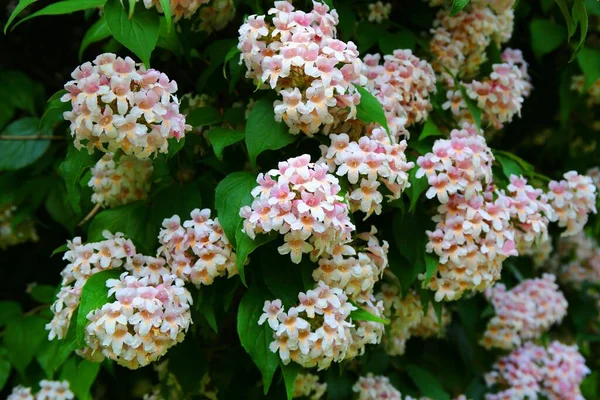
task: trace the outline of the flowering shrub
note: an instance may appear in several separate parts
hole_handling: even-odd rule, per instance
[[[506,399],[598,400],[600,394],[600,217],[596,215],[599,201],[600,7],[595,0],[518,1],[510,0],[408,0],[401,2],[369,0],[101,0],[41,2],[16,0],[3,5],[0,80],[0,252],[3,276],[0,306],[0,397],[12,400],[171,399],[485,400]]]

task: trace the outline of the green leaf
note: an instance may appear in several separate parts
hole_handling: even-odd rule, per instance
[[[275,121],[275,116],[273,106],[267,99],[264,98],[255,103],[248,118],[245,133],[245,139],[251,164],[256,167],[256,159],[264,150],[277,150],[293,142],[297,137],[290,134],[286,125],[282,122]]]
[[[237,45],[234,45],[228,52],[225,57],[223,67],[223,76],[227,79],[226,68],[230,60],[237,55],[240,54],[240,50],[238,49]]]
[[[386,325],[390,323],[390,321],[386,319],[381,318],[362,308],[356,304],[353,304],[358,308],[350,313],[351,318],[356,321],[370,321],[384,324]]]
[[[389,137],[389,129],[385,113],[381,104],[378,99],[371,94],[368,90],[360,86],[355,86],[361,97],[360,103],[357,107],[357,118],[361,121],[367,123],[376,123],[380,125],[385,129]]]
[[[3,140],[0,146],[0,171],[15,170],[23,168],[32,164],[42,156],[50,146],[50,140],[36,139],[30,140]],[[38,130],[39,119],[34,117],[27,117],[15,121],[6,127],[2,134],[6,136],[38,136],[43,133]]]
[[[600,50],[584,47],[580,52],[577,57],[578,63],[585,77],[585,87],[588,88],[592,86],[596,81],[600,79]]]
[[[406,371],[415,384],[420,390],[422,395],[438,400],[450,400],[450,397],[433,374],[419,366],[412,364],[410,364],[405,367]]]
[[[421,194],[429,187],[426,177],[416,178],[416,174],[419,168],[412,168],[409,174],[409,181],[411,185],[407,190],[407,194],[410,200],[410,206],[409,210],[411,213],[414,211]]]
[[[68,245],[66,244],[64,244],[58,247],[54,250],[53,251],[50,256],[51,257],[59,253],[63,253],[68,250]]]
[[[104,16],[108,27],[115,39],[137,55],[148,68],[150,65],[150,56],[156,45],[158,40],[159,30],[159,18],[154,10],[138,10],[130,20],[125,9],[119,0],[108,0],[104,8]]]
[[[568,39],[569,39],[574,35],[576,28],[576,27],[570,14],[569,9],[567,2],[567,0],[554,0],[559,7],[560,10],[563,15],[564,18],[567,26],[568,34]]]
[[[475,124],[478,129],[481,129],[482,110],[478,107],[476,102],[468,96],[465,86],[462,84],[460,84],[460,90],[465,101],[467,105],[468,109],[472,116]]]
[[[158,235],[158,231],[161,226],[164,219],[172,217],[174,215],[179,215],[182,221],[190,219],[191,211],[197,208],[202,208],[202,199],[199,186],[195,181],[184,185],[176,183],[166,187],[158,192],[152,202],[150,209],[149,218],[156,229],[154,236]],[[174,202],[173,199],[180,199]]]
[[[20,0],[12,12],[7,21],[4,28],[4,34],[6,35],[7,32],[9,27],[14,19],[28,6],[32,4],[38,0]]]
[[[424,125],[420,136],[419,137],[419,141],[421,141],[428,137],[433,136],[443,136],[443,134],[433,120],[431,118],[426,121]]]
[[[53,368],[54,358],[61,343],[61,340],[53,340],[51,341],[47,341],[41,346],[36,355],[36,359],[41,368],[43,369],[47,379],[54,379],[54,372]]]
[[[156,46],[170,51],[179,56],[183,56],[183,49],[176,29],[167,30],[167,24],[165,19],[160,19],[159,30],[159,37]]]
[[[239,132],[232,129],[225,128],[221,128],[217,127],[210,130],[207,135],[210,142],[214,150],[216,156],[219,160],[223,160],[223,151],[225,147],[232,145],[243,140],[245,136],[244,132]]]
[[[92,362],[87,360],[83,360],[79,361],[78,358],[72,357],[63,368],[60,376],[61,380],[66,380],[70,383],[69,388],[75,395],[78,400],[91,400],[92,398],[90,390],[99,372],[101,364],[96,362]]]
[[[212,328],[215,333],[218,333],[218,327],[216,319],[215,310],[215,299],[217,294],[214,286],[204,286],[199,289],[199,296],[198,296],[196,309],[202,314],[211,328]]]
[[[573,18],[579,22],[580,28],[580,38],[579,42],[574,51],[571,57],[569,62],[572,62],[577,56],[584,46],[587,35],[589,22],[586,8],[584,0],[576,0],[573,9]]]
[[[424,282],[423,280],[423,285],[428,285],[431,279],[436,273],[438,269],[439,262],[439,258],[435,254],[425,253],[424,256],[425,260],[426,274]]]
[[[11,365],[9,361],[4,359],[0,359],[0,390],[2,390],[6,384],[7,381],[10,376],[11,369]]]
[[[112,279],[118,279],[120,274],[124,271],[118,269],[112,269],[99,272],[91,276],[86,282],[81,291],[81,300],[78,310],[78,314],[76,322],[76,334],[78,346],[85,347],[85,328],[89,321],[86,316],[92,311],[100,308],[105,304],[109,302],[108,291],[106,284],[107,280]]]
[[[20,20],[12,29],[15,29],[17,26],[26,21],[39,16],[58,15],[67,14],[88,9],[102,7],[107,0],[78,0],[76,1],[68,0],[53,3],[38,11]]]
[[[585,1],[586,5],[586,9],[590,15],[600,16],[600,2],[597,1],[599,0],[587,0]]]
[[[77,325],[76,321],[78,320],[79,312],[79,306],[72,315],[67,333],[63,340],[53,339],[59,343],[59,344],[47,365],[44,369],[46,370],[55,371],[68,359],[72,352],[79,348],[77,340]]]
[[[416,45],[416,41],[415,36],[411,31],[407,30],[401,30],[400,32],[392,33],[385,31],[379,37],[379,44],[381,51],[385,54],[391,54],[397,49],[407,49],[414,50]]]
[[[229,175],[218,184],[215,193],[215,207],[222,227],[226,236],[236,249],[236,242],[237,232],[241,231],[243,220],[239,215],[240,207],[252,204],[252,199],[251,190],[257,185],[255,176],[247,172],[236,172]]]
[[[295,382],[298,374],[302,369],[298,364],[293,362],[286,365],[280,365],[280,366],[284,380],[286,391],[287,400],[293,400]]]
[[[240,341],[243,347],[250,356],[261,372],[263,378],[264,394],[268,392],[270,386],[275,372],[279,364],[279,355],[270,351],[269,346],[273,339],[273,331],[267,323],[259,326],[258,321],[263,311],[264,301],[271,300],[271,294],[265,289],[257,285],[250,287],[241,300],[238,311],[237,322],[237,329]]]
[[[566,37],[566,33],[565,28],[551,21],[542,19],[535,19],[530,23],[531,43],[534,54],[539,59],[544,56],[544,55],[553,51],[561,45]]]
[[[45,330],[46,320],[40,317],[34,315],[11,320],[7,325],[4,331],[3,341],[7,351],[7,356],[16,370],[20,373],[22,377],[25,377],[25,370],[42,344],[46,341],[47,331]]]
[[[450,14],[451,18],[457,14],[466,7],[470,0],[453,0],[453,2]]]
[[[22,315],[22,307],[18,302],[14,301],[0,301],[0,327],[5,325],[14,319]]]
[[[84,51],[92,44],[98,42],[107,38],[111,36],[111,32],[108,27],[105,18],[100,18],[89,28],[83,38],[79,49],[78,56],[81,61]]]
[[[143,202],[135,202],[99,212],[92,221],[88,230],[88,241],[93,242],[104,240],[103,231],[106,230],[114,234],[118,232],[124,233],[127,237],[133,241],[139,252],[146,254],[150,254],[154,246],[158,232],[153,224],[147,224],[149,209]]]
[[[64,182],[59,181],[57,185],[53,186],[50,190],[45,202],[45,206],[48,213],[54,220],[62,225],[73,235],[77,222],[77,216],[72,207]]]
[[[5,110],[15,108],[26,111],[32,115],[37,115],[37,111],[40,109],[41,101],[45,96],[43,86],[29,78],[27,75],[20,71],[8,70],[0,70],[0,96],[3,100]]]
[[[171,32],[170,31],[172,27],[172,17],[171,13],[170,0],[159,0],[163,11],[166,22],[166,26],[167,32]]]
[[[43,304],[49,304],[53,303],[56,291],[57,291],[56,287],[50,285],[40,284],[35,284],[31,289],[29,293],[33,299]]]
[[[514,160],[510,158],[506,157],[502,155],[495,155],[496,158],[500,164],[502,168],[503,172],[507,179],[510,179],[510,175],[522,176],[523,172],[519,164]]]
[[[71,144],[69,144],[65,160],[61,163],[59,168],[61,175],[65,181],[67,191],[70,202],[77,215],[81,214],[81,188],[79,181],[82,175],[91,167],[95,164],[97,158],[91,155],[85,150],[79,151]]]
[[[194,127],[206,126],[222,122],[223,119],[219,110],[209,107],[203,107],[195,109],[186,115],[186,123],[187,123]]]
[[[294,264],[288,255],[281,255],[277,250],[277,243],[262,249],[254,265],[259,266],[262,272],[262,278],[265,284],[275,298],[281,299],[285,307],[295,306],[298,302],[298,293],[306,291],[303,281],[303,274],[308,274],[311,282],[309,288],[313,288],[315,283],[312,277],[312,273],[316,266],[314,263],[306,258],[299,264]],[[269,241],[275,239],[278,235],[275,231],[267,235],[260,235],[270,237]],[[241,231],[240,235],[245,235]]]
[[[273,240],[277,237],[277,233],[273,232],[269,234],[260,234],[256,236],[254,240],[253,240],[240,230],[236,231],[236,241],[237,245],[236,249],[237,263],[238,270],[242,283],[246,286],[245,273],[245,266],[247,257],[255,250],[259,247]]]
[[[581,391],[586,400],[591,400],[598,399],[600,395],[599,388],[599,377],[600,373],[596,370],[590,374],[582,381],[581,386]]]

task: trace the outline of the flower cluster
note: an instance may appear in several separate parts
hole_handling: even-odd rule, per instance
[[[17,207],[11,203],[6,205],[0,205],[0,250],[4,250],[8,247],[16,245],[30,241],[37,242],[39,238],[33,222],[29,217],[16,224],[14,218]]]
[[[600,191],[600,167],[594,167],[589,169],[586,173],[587,176],[591,178],[593,183],[596,188],[597,192]]]
[[[199,15],[199,30],[211,33],[224,29],[235,16],[236,11],[234,1],[232,0],[213,0],[211,3],[200,8]]]
[[[348,207],[339,193],[341,189],[337,178],[329,174],[327,165],[310,163],[310,156],[306,154],[280,163],[277,169],[273,169],[265,174],[260,173],[257,179],[258,186],[252,190],[253,202],[251,207],[245,206],[239,212],[244,221],[243,231],[253,240],[257,233],[267,233],[271,231],[277,231],[284,236],[285,243],[277,249],[280,254],[290,254],[292,261],[297,264],[301,261],[303,253],[310,253],[314,261],[323,253],[332,253],[336,245],[350,241],[350,233],[355,229],[349,218]]]
[[[94,147],[110,152],[115,152],[120,149],[129,155],[134,155],[139,158],[146,158],[158,152],[164,153],[168,151],[168,139],[174,138],[180,140],[191,127],[185,124],[185,117],[179,113],[179,104],[174,94],[177,90],[177,84],[164,74],[152,69],[147,70],[142,66],[137,66],[130,57],[122,58],[110,53],[97,56],[93,63],[87,62],[76,68],[71,75],[73,79],[65,84],[66,94],[61,97],[62,102],[71,102],[72,110],[64,113],[64,118],[70,122],[71,133],[75,140],[75,145],[79,150],[85,145],[90,153]]]
[[[278,353],[285,365],[291,360],[307,368],[316,366],[320,369],[328,368],[332,362],[338,362],[363,353],[365,343],[378,343],[383,332],[383,323],[375,333],[371,325],[354,325],[350,317],[350,313],[357,308],[347,301],[346,295],[338,288],[331,288],[320,281],[316,288],[298,295],[299,305],[295,307],[290,307],[286,314],[281,300],[266,301],[259,322],[262,326],[266,321],[274,332],[273,336],[274,340],[270,345],[270,350]]]
[[[209,3],[210,0],[167,0],[170,7],[170,11],[175,21],[179,21],[181,18],[190,19],[198,10],[201,5]],[[164,13],[161,2],[160,0],[143,0],[144,5],[147,10],[155,6],[160,13]]]
[[[440,329],[438,318],[432,304],[429,304],[426,314],[422,304],[416,292],[410,290],[404,299],[398,287],[384,283],[381,287],[381,292],[376,295],[377,299],[383,301],[384,311],[384,316],[391,320],[388,334],[384,337],[385,351],[391,355],[401,355],[405,353],[406,343],[413,336],[425,338],[431,337],[445,330],[446,326],[451,322],[451,314],[446,308],[442,308],[442,326]]]
[[[557,250],[550,260],[550,267],[557,275],[560,282],[573,287],[579,290],[584,282],[596,283],[600,283],[600,248],[595,240],[587,236],[583,231],[575,235],[566,237],[561,237],[558,242]]]
[[[493,348],[510,349],[521,346],[522,340],[529,340],[538,338],[554,324],[560,323],[567,313],[567,301],[555,282],[556,276],[549,274],[544,274],[542,278],[530,279],[524,281],[507,292],[505,284],[497,284],[492,288],[488,288],[485,292],[486,298],[492,303],[496,315],[489,321],[481,344],[487,348]]]
[[[181,223],[180,217],[176,215],[163,221],[163,227],[158,236],[161,246],[157,253],[166,259],[171,269],[180,278],[191,282],[196,286],[213,284],[214,278],[227,275],[231,277],[237,274],[236,255],[229,241],[225,235],[217,218],[210,219],[211,209],[194,209],[191,213],[191,219]]]
[[[85,340],[89,348],[84,350],[83,356],[98,361],[105,357],[131,369],[147,365],[165,354],[170,347],[182,341],[191,323],[190,306],[192,302],[191,294],[184,287],[184,282],[171,273],[164,265],[164,260],[147,257],[144,264],[138,264],[133,261],[131,265],[131,274],[127,272],[122,273],[119,279],[108,279],[105,285],[109,288],[108,295],[115,295],[116,301],[103,305],[101,309],[94,310],[87,315],[89,322],[86,328]]]
[[[583,400],[579,387],[583,379],[590,371],[586,366],[585,362],[576,345],[570,346],[554,341],[546,348],[528,342],[494,364],[493,370],[484,376],[488,387],[497,386],[500,391],[496,393],[486,395],[486,400],[523,400],[527,398],[536,399],[541,395],[550,400],[560,400],[564,399]]]
[[[87,185],[93,188],[92,202],[109,207],[114,207],[120,205],[125,204],[146,198],[151,186],[150,178],[153,172],[153,167],[151,161],[147,160],[141,160],[135,157],[123,155],[117,158],[113,153],[106,153],[91,169],[92,176]]]
[[[42,380],[39,382],[40,390],[35,395],[31,393],[31,388],[27,387],[19,386],[14,387],[11,393],[7,398],[7,400],[70,400],[75,398],[74,393],[70,390],[68,381],[58,381]]]
[[[311,400],[317,400],[323,397],[326,392],[327,384],[319,382],[319,377],[316,375],[308,373],[298,373],[294,383],[293,398],[305,397]]]
[[[358,400],[378,400],[382,399],[391,400],[401,400],[403,395],[392,385],[387,377],[383,376],[375,376],[371,373],[369,373],[365,376],[361,376],[358,381],[354,384],[353,389],[354,392],[358,393]]]
[[[374,128],[370,135],[361,137],[359,141],[350,141],[350,137],[346,133],[330,135],[331,141],[330,146],[320,145],[322,156],[319,162],[327,164],[331,173],[335,172],[339,176],[346,176],[352,186],[349,198],[352,210],[359,210],[367,214],[365,218],[369,217],[372,213],[381,214],[383,196],[379,188],[382,182],[391,193],[390,200],[398,199],[404,190],[410,186],[408,171],[414,167],[414,162],[407,162],[405,151],[407,144],[404,139],[399,143],[391,143],[383,128]]]
[[[566,227],[566,230],[560,235],[565,236],[574,235],[581,231],[588,220],[588,214],[591,212],[596,213],[596,188],[591,178],[587,176],[578,174],[576,171],[570,171],[564,174],[564,180],[558,181],[551,181],[549,184],[548,198],[555,212],[559,227]]]
[[[502,128],[504,123],[511,122],[515,114],[520,115],[522,104],[531,91],[530,79],[527,70],[527,64],[524,60],[520,50],[506,49],[502,55],[504,63],[492,65],[492,74],[481,81],[474,80],[470,83],[464,84],[469,97],[477,102],[477,106],[482,109],[484,120],[497,129]],[[451,91],[453,95],[461,93]]]
[[[591,86],[586,88],[586,80],[584,75],[577,75],[572,77],[571,89],[577,92],[581,95],[586,95],[587,99],[586,100],[588,107],[592,107],[600,104],[600,79],[597,79]]]
[[[396,138],[401,135],[405,135],[408,140],[409,134],[405,127],[426,120],[432,107],[429,96],[436,91],[436,78],[432,67],[429,63],[414,56],[410,50],[395,50],[392,55],[384,55],[383,65],[379,64],[381,58],[380,54],[368,55],[364,56],[364,74],[367,79],[366,87],[380,102],[384,109],[391,135]]]
[[[360,101],[360,96],[352,83],[360,84],[361,79],[362,63],[358,56],[358,50],[353,42],[346,43],[336,38],[337,12],[323,3],[313,1],[313,10],[309,13],[297,10],[287,1],[277,1],[268,14],[273,16],[271,22],[265,20],[266,16],[251,15],[239,30],[239,49],[247,70],[246,77],[253,79],[259,86],[267,83],[270,88],[275,89],[282,99],[274,103],[276,120],[285,122],[293,135],[302,132],[310,136],[318,132],[321,127],[340,123],[356,117],[356,106]]]
[[[504,196],[493,200],[491,186],[483,190],[483,184],[490,184],[492,180],[492,162],[494,158],[484,139],[473,126],[464,125],[463,129],[451,131],[450,139],[439,139],[434,143],[433,152],[418,158],[417,163],[420,168],[417,172],[416,177],[427,176],[430,187],[426,193],[427,198],[437,197],[442,204],[438,209],[439,214],[433,218],[437,225],[433,232],[427,231],[429,241],[426,247],[427,252],[436,254],[439,258],[438,270],[428,284],[429,288],[436,291],[435,301],[458,299],[466,289],[482,290],[494,283],[499,278],[502,261],[510,255],[516,255],[513,232],[509,229],[510,214]]]
[[[340,244],[335,246],[332,253],[323,255],[318,261],[318,268],[314,270],[312,275],[315,282],[322,281],[329,286],[340,288],[350,299],[359,303],[364,303],[372,297],[374,285],[380,278],[388,264],[387,256],[389,245],[384,239],[382,246],[375,236],[377,229],[373,226],[370,231],[358,235],[358,239],[367,242],[363,252],[356,250],[363,247],[362,243],[351,244]]]
[[[432,37],[430,44],[430,48],[436,59],[433,63],[434,70],[444,78],[448,83],[452,83],[452,77],[446,72],[446,68],[454,75],[464,78],[469,78],[475,76],[479,70],[480,65],[486,61],[486,49],[494,40],[498,45],[509,40],[512,34],[514,14],[512,8],[496,13],[485,4],[481,5],[473,4],[469,7],[451,18],[449,10],[443,10],[439,11],[434,22],[434,27],[431,31]]]
[[[377,2],[369,4],[368,7],[369,10],[368,21],[373,22],[380,24],[385,20],[388,20],[392,9],[392,3],[384,3],[381,1],[377,1]]]

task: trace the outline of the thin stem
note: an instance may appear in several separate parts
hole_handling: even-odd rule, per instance
[[[99,202],[77,226],[81,226],[90,220],[101,208],[102,207],[100,203]]]
[[[66,140],[66,138],[62,136],[56,136],[38,135],[34,136],[20,135],[0,135],[0,140],[55,140]]]

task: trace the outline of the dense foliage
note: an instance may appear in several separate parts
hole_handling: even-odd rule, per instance
[[[600,218],[595,213],[600,186],[600,3],[595,0],[408,0],[387,2],[351,0],[295,1],[223,0],[11,0],[1,12],[4,35],[0,40],[0,396],[11,399],[292,399],[599,399],[600,391]]]

